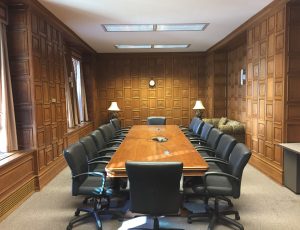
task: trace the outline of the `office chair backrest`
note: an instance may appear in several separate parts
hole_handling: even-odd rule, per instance
[[[112,123],[108,123],[107,125],[109,132],[110,130],[111,139],[115,138],[116,136],[116,130]]]
[[[218,129],[216,128],[212,128],[210,132],[209,133],[206,146],[207,146],[213,149],[216,149],[217,146],[221,137],[224,133]]]
[[[107,142],[111,140],[112,138],[112,134],[111,130],[108,126],[108,124],[104,124],[102,125],[98,128],[101,132],[104,138],[105,142]]]
[[[158,116],[151,116],[153,117],[148,117],[147,120],[147,124],[150,125],[166,125],[166,117]]]
[[[88,166],[87,157],[85,153],[85,149],[81,143],[77,142],[66,149],[64,151],[64,157],[67,163],[71,170],[72,176],[88,172],[89,170]],[[78,177],[75,179],[74,177],[72,180],[72,195],[75,196],[78,194],[78,190],[79,186],[83,183],[87,176],[83,175]]]
[[[95,143],[92,137],[90,136],[86,136],[82,138],[79,141],[83,146],[88,157],[88,161],[89,160],[96,158],[98,156],[99,156],[97,152],[97,148]]]
[[[91,135],[96,145],[98,151],[99,150],[100,150],[106,147],[105,141],[103,136],[100,130],[95,130],[89,135]]]
[[[232,182],[233,188],[233,197],[237,199],[240,195],[240,188],[242,176],[243,171],[250,158],[251,154],[251,151],[242,143],[237,143],[233,149],[229,157],[229,173],[234,176],[240,179],[239,183],[235,181]]]
[[[117,130],[121,130],[121,125],[119,119],[115,118],[114,118],[110,120],[111,124],[113,124],[113,125],[115,129],[115,130],[119,131]]]
[[[189,128],[190,131],[192,131],[195,124],[199,122],[197,121],[201,120],[197,117],[193,117],[193,118],[190,123],[188,128]]]
[[[194,125],[192,131],[194,134],[200,134],[201,131],[205,122],[202,120],[201,119],[197,119],[194,123]]]
[[[131,205],[130,210],[133,212],[148,214],[155,216],[159,216],[165,214],[172,214],[177,213],[181,205],[180,196],[180,181],[182,174],[183,164],[180,162],[126,162],[126,169],[130,185],[130,201]]]
[[[233,137],[232,136],[227,134],[223,134],[220,139],[215,151],[215,156],[218,158],[220,158],[228,162],[229,156],[237,142],[237,140]]]
[[[201,130],[200,137],[201,139],[206,140],[208,139],[208,136],[210,132],[213,127],[213,125],[209,123],[204,122],[204,123]]]

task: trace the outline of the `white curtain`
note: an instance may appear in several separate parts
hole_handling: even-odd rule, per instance
[[[64,69],[65,83],[66,107],[67,115],[68,127],[71,128],[75,126],[74,113],[73,107],[72,104],[72,95],[71,97],[72,85],[74,84],[70,76],[70,81],[69,78],[67,69],[66,60],[64,56]]]
[[[18,149],[17,137],[15,120],[14,105],[12,92],[10,71],[9,66],[8,52],[7,48],[6,29],[6,25],[0,22],[0,75],[1,79],[0,86],[0,104],[1,102],[0,109],[0,152],[9,152]]]
[[[81,65],[81,63],[78,59],[72,58],[73,67],[75,78],[77,93],[77,97],[79,114],[79,118],[80,122],[87,121],[88,121],[87,105],[86,100],[86,96],[84,82]]]

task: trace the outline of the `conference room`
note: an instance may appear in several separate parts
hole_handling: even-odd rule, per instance
[[[0,114],[0,229],[191,229],[298,229],[300,205],[299,135],[300,131],[299,57],[299,0],[210,1],[154,1],[124,0],[120,1],[68,0],[0,0],[1,107]]]

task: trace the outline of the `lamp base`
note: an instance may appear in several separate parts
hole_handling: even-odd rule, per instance
[[[203,111],[199,110],[196,110],[195,112],[195,116],[201,119],[202,119],[202,117]]]
[[[113,111],[110,113],[110,119],[118,118],[118,113]]]

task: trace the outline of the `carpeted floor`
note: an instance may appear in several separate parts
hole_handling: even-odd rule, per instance
[[[249,164],[245,169],[243,176],[241,197],[237,200],[233,200],[235,207],[239,210],[241,218],[240,222],[243,224],[245,229],[256,230],[293,230],[300,229],[300,195],[296,195],[288,189],[275,183],[251,166]],[[9,216],[0,223],[0,230],[55,230],[66,229],[69,220],[74,214],[76,207],[80,205],[82,201],[82,197],[71,197],[71,177],[69,168],[66,168],[40,192],[34,194],[16,210]],[[177,228],[182,228],[188,230],[202,230],[207,229],[207,222],[194,222],[188,225],[185,217],[170,217],[161,219],[161,223],[167,223]],[[118,220],[103,220],[103,230],[124,230],[131,226],[137,225],[135,224],[146,220],[142,217],[119,222]],[[92,218],[90,222],[74,227],[74,229],[96,229]],[[230,229],[227,227],[219,225],[214,229]]]

